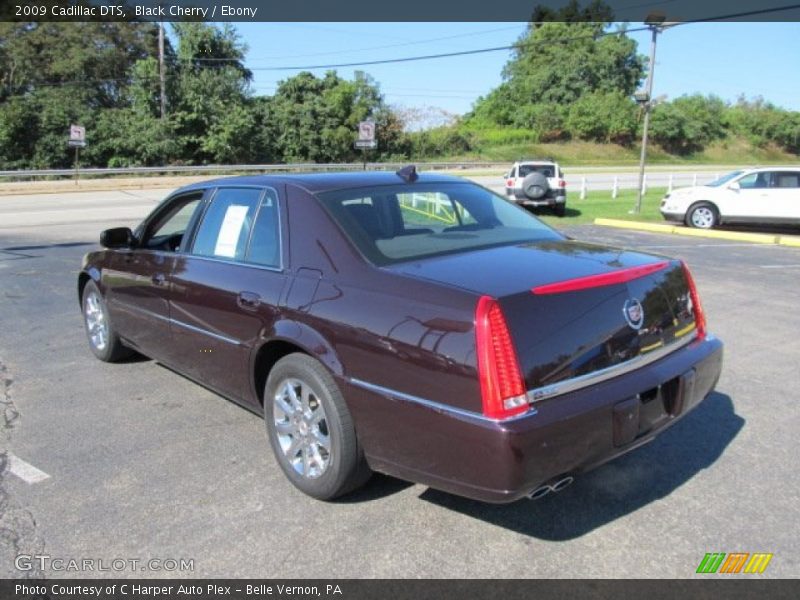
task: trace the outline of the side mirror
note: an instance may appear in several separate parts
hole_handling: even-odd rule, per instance
[[[728,186],[729,188],[730,189],[734,191],[739,191],[741,188],[739,183],[737,182],[733,182]]]
[[[106,248],[112,249],[119,248],[131,248],[135,246],[136,240],[130,228],[124,227],[118,227],[105,230],[100,234],[100,245]]]

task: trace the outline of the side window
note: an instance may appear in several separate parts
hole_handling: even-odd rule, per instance
[[[272,189],[267,189],[263,198],[255,219],[246,256],[246,262],[273,267],[280,267],[281,263],[280,256],[279,211],[277,197]]]
[[[157,216],[155,220],[149,223],[143,237],[142,245],[146,248],[168,251],[176,251],[180,246],[184,234],[194,213],[197,209],[202,197],[202,192],[180,197],[171,202],[162,213]]]
[[[204,216],[195,238],[191,252],[196,255],[238,260],[244,259],[250,234],[263,190],[251,188],[220,188],[214,196]]]
[[[777,188],[800,188],[800,172],[777,172],[773,174],[773,186]]]
[[[763,173],[752,173],[739,179],[738,183],[741,189],[751,189],[757,187],[767,187],[763,186],[757,185],[757,182],[764,182]],[[759,181],[759,176],[762,178]]]

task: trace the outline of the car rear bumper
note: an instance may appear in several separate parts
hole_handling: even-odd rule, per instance
[[[541,485],[554,479],[588,470],[644,444],[696,407],[714,388],[721,372],[723,348],[719,340],[710,336],[704,340],[696,340],[645,367],[591,386],[535,403],[533,409],[523,416],[503,421],[494,421],[466,411],[450,411],[440,405],[421,403],[383,389],[368,389],[347,381],[346,393],[368,461],[374,470],[463,496],[494,503],[512,502],[529,495]]]
[[[553,206],[562,205],[566,203],[567,198],[565,193],[552,196],[548,196],[538,199],[530,199],[523,194],[521,190],[517,190],[507,189],[506,193],[518,204],[522,206]]]

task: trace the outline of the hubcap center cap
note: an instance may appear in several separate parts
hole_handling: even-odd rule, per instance
[[[298,430],[300,434],[304,436],[308,434],[309,430],[309,428],[308,424],[304,421],[300,421],[298,425]]]

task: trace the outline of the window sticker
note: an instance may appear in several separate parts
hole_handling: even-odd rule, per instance
[[[239,239],[243,232],[243,227],[244,221],[249,209],[247,205],[232,205],[227,208],[224,219],[217,238],[214,254],[218,256],[231,258],[235,257]]]

